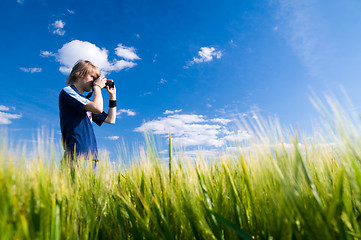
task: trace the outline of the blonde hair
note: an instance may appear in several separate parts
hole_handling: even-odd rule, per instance
[[[98,68],[91,62],[87,60],[79,60],[74,66],[70,74],[67,79],[67,81],[66,83],[70,85],[75,83],[78,79],[80,79],[84,78],[87,74],[92,75],[96,75],[94,76],[98,77],[100,76],[100,72]]]

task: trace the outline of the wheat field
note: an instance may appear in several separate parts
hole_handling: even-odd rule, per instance
[[[122,159],[114,163],[104,157],[94,173],[85,158],[79,160],[80,164],[71,171],[70,166],[61,167],[54,143],[39,138],[34,147],[38,153],[30,160],[24,156],[29,149],[10,147],[6,134],[2,134],[0,150],[0,227],[1,239],[323,239],[361,239],[361,121],[357,113],[348,111],[346,107],[328,97],[326,105],[314,97],[314,102],[323,118],[310,136],[306,137],[298,130],[286,129],[276,120],[258,118],[251,121],[239,120],[239,128],[246,129],[253,137],[245,142],[235,143],[212,156],[203,156],[200,150],[199,157],[187,157],[173,148],[169,137],[169,156],[167,161],[161,160],[152,139],[146,135],[146,148],[135,154],[130,165],[126,166],[121,164]]]

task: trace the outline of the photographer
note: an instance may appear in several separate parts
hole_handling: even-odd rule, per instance
[[[89,61],[83,60],[79,60],[74,66],[67,80],[68,86],[63,88],[59,95],[60,124],[62,135],[62,140],[65,151],[63,159],[67,160],[71,164],[73,164],[73,160],[80,156],[93,161],[93,167],[95,168],[98,161],[98,153],[96,140],[92,124],[93,120],[99,127],[104,122],[114,125],[116,118],[116,89],[112,80],[106,80],[105,76],[100,76],[100,71],[94,64]],[[101,91],[105,87],[109,94],[109,110],[107,114],[103,110],[103,99]],[[93,91],[94,95],[93,100],[89,100],[87,97],[83,96],[83,92],[89,92]]]

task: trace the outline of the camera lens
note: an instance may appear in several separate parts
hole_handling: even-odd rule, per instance
[[[110,88],[114,88],[114,82],[109,80],[107,80],[106,85],[107,86]]]

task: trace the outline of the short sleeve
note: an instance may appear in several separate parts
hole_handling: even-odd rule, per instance
[[[84,108],[84,106],[90,102],[89,100],[82,96],[69,86],[68,86],[63,89],[63,90],[60,97],[61,97],[62,101],[63,101],[70,106],[80,113],[83,112]]]
[[[101,114],[92,114],[92,121],[96,123],[99,126],[101,126],[103,122],[104,122],[108,115],[108,114],[103,111]]]

